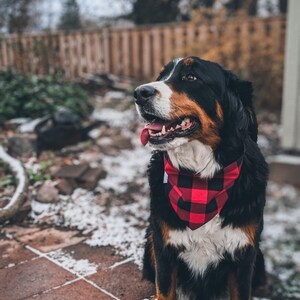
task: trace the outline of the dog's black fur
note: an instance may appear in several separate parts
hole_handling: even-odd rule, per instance
[[[230,72],[225,70],[217,64],[202,60],[196,57],[190,57],[181,61],[174,70],[174,62],[169,62],[156,80],[163,81],[172,88],[175,93],[185,94],[188,98],[197,103],[215,123],[218,129],[219,141],[213,148],[215,160],[221,165],[225,166],[236,160],[244,153],[244,157],[240,175],[233,188],[230,198],[220,213],[223,228],[230,225],[235,228],[252,229],[252,239],[246,247],[236,250],[234,257],[226,253],[216,266],[208,266],[204,274],[200,276],[194,276],[188,266],[178,256],[184,249],[166,244],[165,230],[183,230],[187,227],[177,216],[164,192],[163,183],[164,164],[163,159],[163,151],[158,151],[153,154],[148,170],[151,196],[151,212],[144,258],[144,277],[156,283],[156,299],[176,299],[176,287],[180,287],[190,300],[232,299],[247,300],[251,299],[252,286],[258,286],[264,282],[265,274],[263,256],[259,248],[259,241],[263,226],[263,211],[265,203],[265,193],[268,170],[267,165],[257,145],[257,136],[258,128],[252,101],[252,86],[250,82],[241,80]],[[193,73],[197,78],[196,82],[182,81],[183,76]],[[223,117],[222,123],[217,117],[216,101],[221,106]],[[140,108],[141,115],[146,119],[150,119],[149,115]],[[172,69],[173,73],[171,77],[164,81]],[[152,105],[148,100],[147,106]]]

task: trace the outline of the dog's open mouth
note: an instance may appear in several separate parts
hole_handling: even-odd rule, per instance
[[[162,144],[171,141],[177,137],[185,137],[190,135],[200,128],[199,120],[194,117],[190,116],[185,116],[177,118],[176,120],[164,120],[156,118],[147,123],[140,134],[140,138],[143,145],[145,145],[149,142],[152,144]]]

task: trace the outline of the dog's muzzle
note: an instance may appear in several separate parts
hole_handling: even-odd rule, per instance
[[[144,105],[156,96],[157,92],[157,91],[153,86],[147,85],[141,85],[135,89],[134,94],[135,103],[140,106],[142,106]]]

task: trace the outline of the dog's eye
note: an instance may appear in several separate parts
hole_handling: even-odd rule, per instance
[[[182,80],[187,81],[193,81],[197,80],[197,77],[195,75],[191,74],[186,74],[188,75],[184,75],[182,78]]]

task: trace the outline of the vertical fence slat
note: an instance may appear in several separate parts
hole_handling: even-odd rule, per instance
[[[93,68],[94,72],[99,73],[101,68],[101,58],[100,41],[100,35],[98,32],[94,32],[93,34],[92,32],[93,44],[93,54],[94,52]]]
[[[7,48],[7,41],[9,40],[5,39],[2,39],[1,45],[2,51],[1,55],[2,53],[3,66],[2,64],[3,69],[7,68],[8,67],[8,63]]]
[[[130,56],[129,35],[129,31],[127,30],[122,32],[122,43],[123,55],[122,59],[123,63],[122,67],[123,67],[122,71],[122,75],[129,76],[130,76]]]
[[[169,62],[173,57],[174,54],[173,53],[174,50],[172,46],[173,30],[173,28],[171,27],[164,27],[163,29],[163,33],[164,39],[163,48],[165,64]]]
[[[87,33],[84,34],[85,53],[86,65],[86,71],[87,73],[91,73],[93,70],[93,64],[91,56],[92,56],[92,47],[91,34],[87,32]]]
[[[111,34],[111,68],[111,72],[114,74],[118,74],[118,53],[119,49],[118,40],[118,32],[117,34],[116,30],[113,30]]]
[[[139,65],[140,63],[138,57],[139,59],[139,34],[138,30],[134,29],[132,32],[132,49],[133,57],[132,66],[133,68],[132,73],[133,77],[138,78],[139,78],[139,70],[140,66]]]
[[[151,75],[151,63],[152,65],[151,58],[151,45],[150,32],[146,30],[141,32],[143,40],[142,59],[141,66],[142,64],[142,70],[143,78],[146,78],[150,79]]]
[[[153,62],[152,62],[154,65],[154,74],[152,74],[152,76],[159,73],[162,67],[161,61],[162,49],[161,41],[160,36],[160,29],[157,27],[152,29],[153,45]]]

